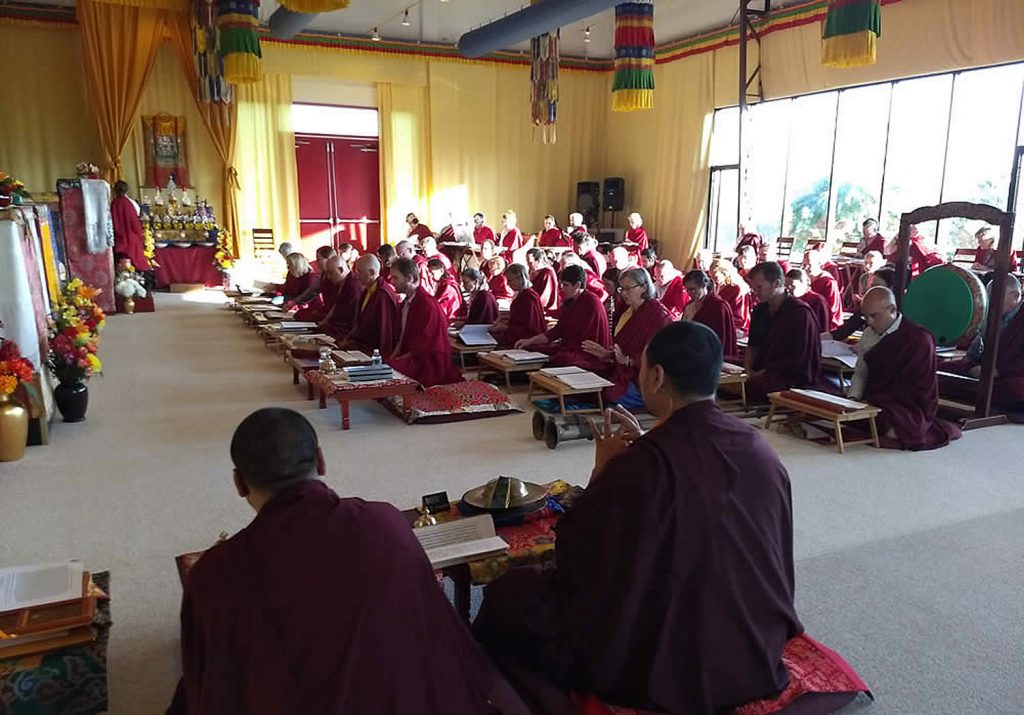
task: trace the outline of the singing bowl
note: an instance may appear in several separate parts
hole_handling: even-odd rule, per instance
[[[976,336],[984,323],[987,312],[987,294],[981,280],[972,272],[954,264],[946,264],[929,268],[911,282],[903,300],[903,314],[931,332],[938,346],[953,346],[963,341],[969,341]]]

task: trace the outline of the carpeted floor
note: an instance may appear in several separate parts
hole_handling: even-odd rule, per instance
[[[237,531],[252,515],[233,491],[227,445],[237,422],[256,407],[283,404],[305,412],[318,429],[328,461],[328,480],[338,492],[411,506],[425,493],[446,489],[453,496],[497,473],[541,481],[559,477],[584,484],[591,467],[591,443],[570,443],[552,452],[531,438],[529,413],[459,424],[406,426],[375,404],[353,406],[351,432],[340,432],[337,405],[321,412],[291,383],[289,370],[218,304],[217,294],[157,295],[159,313],[111,317],[101,347],[107,376],[92,380],[89,419],[78,426],[54,421],[51,446],[32,448],[21,463],[0,465],[0,565],[80,557],[93,569],[110,569],[115,586],[110,661],[111,713],[151,715],[166,706],[177,676],[177,610],[180,592],[173,556],[208,545],[222,531]],[[846,456],[783,435],[768,435],[791,471],[794,495],[799,612],[809,632],[847,657],[872,686],[878,702],[850,708],[861,713],[922,715],[1024,713],[1024,482],[1021,478],[1021,425],[981,430],[936,453],[903,454],[853,447]]]

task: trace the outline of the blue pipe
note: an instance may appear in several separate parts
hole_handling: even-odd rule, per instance
[[[587,18],[614,7],[625,0],[543,0],[538,3],[464,34],[458,39],[457,46],[462,55],[469,58],[478,58],[583,19]]]

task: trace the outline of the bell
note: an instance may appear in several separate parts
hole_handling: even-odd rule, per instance
[[[436,525],[438,523],[436,517],[430,514],[429,512],[421,511],[421,514],[416,519],[413,524],[413,528],[419,528]]]

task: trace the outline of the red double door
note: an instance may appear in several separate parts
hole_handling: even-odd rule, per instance
[[[377,138],[355,138],[296,135],[295,139],[301,237],[304,251],[310,257],[319,246],[349,243],[357,247],[361,253],[376,250],[380,244],[380,206],[378,142]]]

